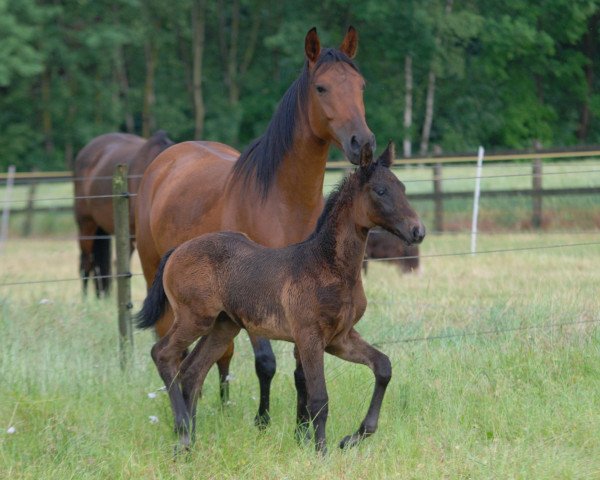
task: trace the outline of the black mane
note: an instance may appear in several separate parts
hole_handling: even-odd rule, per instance
[[[233,170],[234,178],[241,179],[245,187],[253,180],[263,199],[267,196],[275,176],[276,171],[293,144],[293,137],[298,116],[306,113],[306,107],[310,82],[308,66],[307,60],[300,75],[285,93],[264,134],[253,141],[242,153],[235,164]],[[321,52],[315,66],[315,71],[325,64],[336,62],[343,62],[349,65],[358,72],[358,68],[352,60],[339,50],[331,48],[325,48]]]

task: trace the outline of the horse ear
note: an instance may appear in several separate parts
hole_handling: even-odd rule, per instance
[[[386,149],[380,156],[377,161],[381,165],[387,167],[391,167],[394,161],[395,157],[395,147],[394,143],[390,140]]]
[[[338,49],[345,54],[351,59],[355,57],[358,45],[358,34],[353,26],[349,26],[348,30],[342,43]]]
[[[369,167],[373,160],[373,150],[370,144],[368,142],[361,148],[359,164],[361,168],[365,169]]]
[[[306,56],[310,64],[314,64],[318,58],[321,50],[319,38],[317,32],[316,27],[312,27],[308,32],[305,39],[305,50]]]

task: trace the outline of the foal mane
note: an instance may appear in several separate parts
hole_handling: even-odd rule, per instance
[[[307,60],[300,75],[287,90],[270,121],[264,134],[254,140],[242,153],[233,167],[233,173],[234,179],[242,180],[244,187],[253,181],[260,195],[264,200],[268,194],[276,173],[285,156],[290,150],[293,144],[296,123],[300,115],[305,115],[308,98],[308,91],[310,83],[310,77]],[[332,48],[323,48],[314,68],[315,71],[323,65],[335,62],[344,62],[360,73],[355,62],[339,50]]]

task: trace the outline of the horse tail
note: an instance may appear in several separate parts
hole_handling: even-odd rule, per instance
[[[141,310],[136,314],[135,318],[136,326],[141,329],[146,329],[154,326],[163,315],[168,301],[163,284],[163,275],[165,266],[174,249],[172,249],[165,254],[162,258],[152,284],[149,289]]]
[[[94,267],[98,270],[94,272],[100,276],[97,280],[96,284],[98,296],[109,293],[111,281],[111,239],[109,234],[100,227],[98,227],[95,234],[98,237],[103,237],[94,239],[92,248]]]

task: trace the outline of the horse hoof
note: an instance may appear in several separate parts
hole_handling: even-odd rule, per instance
[[[257,414],[254,421],[256,428],[257,426],[260,431],[264,430],[269,426],[270,422],[270,416],[267,411],[266,413],[262,414],[264,415]]]
[[[348,435],[342,439],[339,445],[340,448],[343,449],[350,448],[355,446],[359,444],[363,437],[362,436],[352,435]]]
[[[175,461],[176,460],[182,456],[186,455],[190,453],[190,445],[181,445],[179,444],[174,446],[173,460]]]
[[[303,425],[301,426],[297,426],[295,430],[294,435],[296,440],[299,445],[308,445],[312,439],[312,435],[310,430],[307,426]]]

